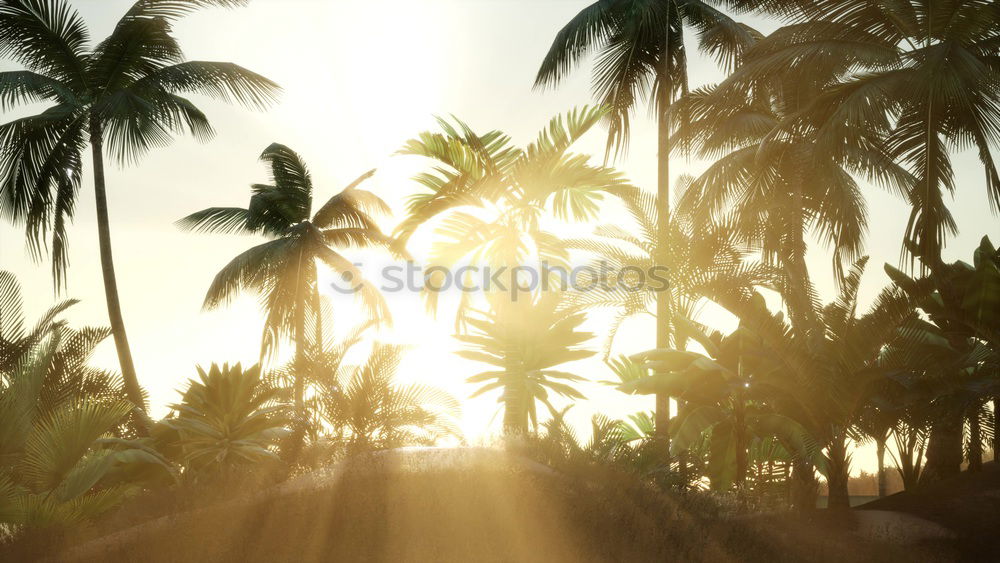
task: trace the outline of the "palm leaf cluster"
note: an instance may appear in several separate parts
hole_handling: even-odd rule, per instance
[[[90,353],[86,333],[70,331],[60,324],[50,327],[34,346],[23,352],[12,366],[0,371],[0,522],[9,527],[66,525],[86,520],[113,508],[148,485],[172,480],[173,469],[161,454],[139,442],[127,438],[133,427],[128,418],[133,409],[116,377],[78,364],[82,352]]]
[[[608,108],[608,149],[627,146],[631,127],[631,114],[647,99],[662,116],[677,96],[688,93],[688,50],[685,43],[685,27],[697,36],[698,48],[714,57],[725,69],[732,69],[742,58],[743,53],[761,35],[751,28],[734,20],[710,3],[699,0],[601,0],[590,5],[580,12],[558,32],[537,73],[536,86],[553,86],[565,79],[572,70],[590,56],[595,55],[592,84],[595,99]]]
[[[582,290],[569,295],[572,303],[588,309],[610,309],[616,314],[608,330],[604,351],[605,359],[609,356],[618,329],[624,321],[637,315],[656,315],[655,301],[663,294],[671,299],[670,319],[658,319],[658,324],[667,324],[679,348],[690,338],[689,327],[703,330],[698,320],[706,302],[719,294],[737,291],[748,293],[759,287],[776,287],[780,278],[772,268],[756,262],[730,222],[704,220],[697,214],[704,201],[689,177],[684,179],[684,190],[678,193],[678,205],[672,214],[666,240],[661,243],[657,228],[658,210],[655,197],[647,191],[635,190],[624,193],[619,199],[632,223],[624,225],[604,225],[597,227],[591,237],[566,240],[567,248],[583,251],[593,258],[578,282]],[[602,279],[602,272],[621,275],[625,272],[642,273],[642,279]],[[659,267],[662,281],[654,279]],[[659,262],[665,254],[668,258],[666,263]]]
[[[331,430],[330,434],[338,445],[352,451],[376,448],[390,448],[408,445],[430,445],[443,438],[457,437],[459,433],[456,424],[460,409],[458,400],[437,388],[418,383],[399,384],[394,381],[405,351],[399,346],[376,342],[362,365],[341,364],[323,375],[315,398],[318,413]]]
[[[1000,139],[1000,96],[996,86],[1000,71],[995,55],[1000,20],[990,2],[934,2],[923,0],[896,2],[841,0],[806,2],[776,0],[758,3],[735,2],[738,9],[767,11],[785,16],[790,24],[760,42],[755,58],[729,80],[742,83],[783,73],[795,80],[823,83],[824,88],[784,120],[784,131],[813,127],[819,152],[840,158],[848,157],[876,137],[888,158],[906,169],[914,178],[905,195],[913,207],[905,239],[916,245],[925,256],[939,256],[946,237],[958,228],[945,204],[945,195],[956,189],[950,153],[956,149],[972,148],[984,167],[987,193],[994,208],[1000,198],[1000,178],[990,150]]]
[[[198,367],[198,380],[191,380],[179,403],[172,405],[176,415],[162,421],[162,425],[178,434],[169,446],[179,450],[178,461],[186,470],[196,476],[226,474],[242,467],[252,466],[268,459],[277,459],[274,450],[280,439],[288,434],[290,421],[287,403],[281,402],[279,391],[262,378],[260,370],[256,365],[246,369],[239,364],[233,366],[212,364],[208,370]]]
[[[425,132],[407,142],[400,153],[432,159],[433,169],[414,178],[425,190],[410,197],[405,217],[397,228],[397,235],[404,242],[422,225],[441,216],[427,270],[436,265],[453,266],[466,263],[512,270],[520,266],[535,266],[539,272],[546,267],[566,267],[569,256],[561,241],[543,225],[548,217],[558,220],[592,220],[609,197],[632,189],[622,173],[608,166],[591,164],[589,155],[570,152],[572,145],[597,124],[605,112],[599,108],[583,107],[553,118],[532,143],[522,149],[513,146],[509,137],[498,130],[478,135],[466,124],[457,120],[455,125],[440,119],[441,132]],[[504,280],[507,291],[522,282],[510,274]],[[425,288],[440,287],[441,280],[429,276]],[[464,293],[459,319],[469,305],[469,293]],[[430,293],[430,305],[435,306],[436,293]]]
[[[497,389],[503,390],[499,399],[504,405],[504,430],[513,433],[527,433],[530,424],[538,426],[537,401],[549,405],[550,392],[572,399],[581,399],[585,397],[571,384],[585,380],[581,376],[557,369],[564,364],[592,356],[593,352],[582,347],[594,335],[578,330],[585,317],[581,312],[561,307],[559,292],[547,292],[533,298],[523,296],[517,301],[505,295],[495,295],[490,301],[490,310],[476,312],[467,320],[470,330],[455,337],[467,346],[457,354],[462,357],[488,364],[495,369],[468,377],[467,382],[481,385],[473,396]]]
[[[348,247],[385,249],[397,256],[405,256],[405,250],[379,229],[373,214],[388,213],[388,207],[377,195],[357,187],[375,172],[370,170],[313,211],[313,178],[300,156],[284,145],[272,144],[260,156],[270,171],[270,184],[253,185],[248,207],[213,207],[192,214],[177,222],[181,227],[190,230],[264,236],[269,240],[247,250],[229,262],[215,277],[206,295],[204,306],[209,309],[225,304],[244,291],[257,294],[266,317],[261,356],[269,356],[281,341],[291,338],[296,345],[296,369],[302,373],[295,382],[295,402],[299,418],[305,420],[305,374],[308,370],[306,335],[306,324],[313,325],[317,346],[322,344],[323,290],[320,286],[320,264],[345,278],[370,318],[388,322],[390,315],[379,289],[365,280],[356,266],[339,252]]]
[[[212,308],[226,304],[244,291],[259,294],[266,316],[263,348],[270,349],[289,336],[299,336],[297,324],[320,314],[314,307],[314,296],[319,293],[317,267],[320,263],[339,274],[349,276],[358,284],[358,294],[372,318],[389,318],[383,298],[374,286],[363,282],[363,276],[353,263],[335,250],[352,247],[378,247],[396,249],[391,239],[382,233],[373,215],[388,213],[388,207],[379,197],[357,186],[372,176],[374,170],[364,174],[314,211],[312,176],[300,156],[284,145],[272,144],[260,156],[269,169],[270,183],[251,186],[252,195],[248,207],[212,207],[192,214],[177,222],[181,228],[200,232],[227,233],[264,236],[267,241],[248,250],[230,261],[215,277],[206,295],[205,308]]]

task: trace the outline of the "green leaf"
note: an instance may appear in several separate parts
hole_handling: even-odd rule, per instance
[[[727,419],[727,414],[717,407],[713,406],[703,406],[688,410],[674,421],[672,435],[671,448],[675,453],[689,449],[702,441],[703,436],[721,422]]]

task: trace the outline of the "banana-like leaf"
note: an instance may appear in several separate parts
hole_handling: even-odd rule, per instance
[[[701,441],[703,435],[714,428],[718,424],[727,419],[727,414],[720,408],[713,406],[702,406],[686,411],[674,421],[672,434],[671,447],[672,452],[677,453],[687,450]]]

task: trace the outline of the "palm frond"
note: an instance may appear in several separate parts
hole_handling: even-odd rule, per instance
[[[0,56],[12,58],[30,70],[62,82],[75,91],[82,92],[87,84],[85,64],[89,38],[88,29],[79,14],[64,0],[7,0],[0,7]]]
[[[175,223],[179,228],[196,232],[243,233],[254,232],[248,227],[249,217],[249,211],[243,208],[223,207],[212,207],[192,214],[179,220]]]
[[[583,9],[558,32],[538,71],[535,81],[535,87],[554,85],[565,78],[582,59],[596,49],[618,25],[618,16],[614,0],[599,0]]]

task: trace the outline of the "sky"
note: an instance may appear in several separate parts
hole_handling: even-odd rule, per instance
[[[107,182],[115,263],[124,316],[140,381],[149,392],[153,413],[162,417],[198,364],[258,361],[262,321],[255,298],[249,295],[220,310],[202,311],[202,299],[215,273],[237,254],[262,240],[233,235],[207,235],[179,231],[172,223],[186,215],[209,206],[246,206],[250,184],[265,181],[266,171],[256,158],[272,141],[286,144],[301,154],[313,173],[316,200],[324,201],[369,168],[378,171],[365,187],[383,197],[400,216],[406,197],[419,189],[411,176],[427,167],[421,159],[395,154],[407,139],[435,126],[434,116],[456,115],[480,132],[500,128],[523,146],[556,114],[591,102],[589,69],[586,64],[557,90],[533,90],[534,75],[556,32],[588,2],[575,0],[256,0],[238,10],[205,9],[178,22],[175,32],[189,59],[231,61],[271,78],[285,89],[278,104],[266,112],[256,112],[194,97],[211,120],[218,135],[205,145],[183,137],[126,168],[109,166]],[[48,263],[34,263],[25,251],[22,229],[0,223],[0,268],[14,271],[24,287],[29,319],[36,318],[58,298],[81,299],[65,317],[75,326],[106,325],[89,162],[75,221],[70,231],[69,291],[54,296]],[[399,379],[436,385],[465,400],[474,388],[462,380],[486,367],[454,357],[453,325],[445,310],[435,319],[426,316],[418,295],[392,295],[395,324],[380,337],[411,346]],[[973,154],[956,156],[957,196],[950,206],[963,232],[951,239],[944,257],[968,260],[984,233],[1000,242],[1000,226],[988,207],[983,173]],[[867,301],[888,281],[880,265],[897,262],[909,207],[893,196],[872,186],[866,190],[870,216],[868,247],[871,258],[862,291]],[[656,132],[648,112],[639,109],[628,154],[615,164],[637,185],[651,190],[655,185]],[[627,397],[593,382],[581,388],[590,399],[574,406],[570,417],[581,429],[594,411],[617,417],[651,407],[650,399]],[[499,429],[495,394],[464,402],[462,426],[471,441],[485,440]],[[105,37],[131,2],[127,0],[77,0],[70,2],[90,25],[92,41]],[[652,320],[638,319],[624,326],[614,353],[634,353],[654,347]],[[809,261],[820,294],[831,299],[834,287],[824,249],[813,248]],[[693,86],[716,82],[723,76],[710,60],[695,55],[689,65]],[[575,148],[601,159],[604,143],[604,130],[595,130]],[[595,382],[611,375],[596,358],[573,367]],[[118,367],[110,338],[93,359],[98,366]],[[679,160],[673,167],[679,173],[698,173],[705,162]],[[777,23],[754,17],[741,19],[766,32]],[[410,250],[419,257],[429,237],[417,235]],[[356,323],[354,318],[334,317],[339,329]],[[609,208],[600,220],[612,223],[621,217]],[[598,317],[588,327],[599,333],[605,324]],[[26,110],[3,115],[3,122],[27,114]],[[389,232],[397,219],[387,218],[381,226]],[[870,465],[863,456],[855,468]],[[720,329],[730,322],[719,315]]]

